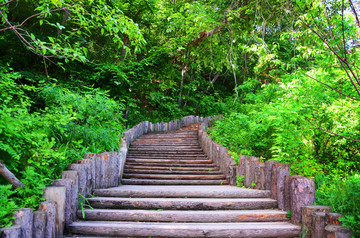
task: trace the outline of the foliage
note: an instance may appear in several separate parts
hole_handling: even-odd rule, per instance
[[[43,189],[45,188],[45,184],[51,179],[47,178],[44,178],[44,176],[36,172],[34,168],[32,167],[27,167],[23,173],[23,179],[20,181],[26,186],[17,188],[15,191],[18,196],[14,199],[19,207],[22,208],[26,207],[36,209],[40,201],[44,201],[45,199],[41,197],[43,193]]]
[[[11,199],[11,194],[12,196],[15,192],[11,190],[12,185],[0,185],[0,227],[3,227],[10,226],[12,223],[13,218],[11,216],[16,206],[15,202]]]
[[[338,177],[333,177],[325,176],[322,174],[318,174],[315,178],[317,188],[316,193],[316,203],[324,205],[330,205],[333,211],[340,213],[344,215],[340,220],[346,226],[352,229],[356,237],[360,235],[360,196],[360,177],[356,175],[352,176],[342,179]]]

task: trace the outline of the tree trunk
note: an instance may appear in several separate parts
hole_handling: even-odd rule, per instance
[[[23,187],[25,186],[20,180],[16,178],[16,177],[12,172],[8,170],[3,162],[4,161],[0,161],[0,173],[14,188]]]

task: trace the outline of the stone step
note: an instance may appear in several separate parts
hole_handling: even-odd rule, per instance
[[[171,163],[172,164],[166,163],[142,163],[130,162],[126,162],[126,165],[146,166],[162,166],[169,169],[172,168],[172,169],[178,167],[207,167],[212,168],[216,166],[213,164],[193,164]]]
[[[174,180],[224,180],[226,179],[225,175],[187,175],[179,174],[181,175],[163,174],[129,174],[125,173],[123,176],[124,179],[155,179]]]
[[[224,237],[292,237],[299,236],[301,227],[287,222],[255,222],[233,223],[170,223],[137,222],[93,221],[80,221],[69,224],[69,232],[84,235],[116,236],[137,237],[215,237],[219,238]]]
[[[208,185],[204,186],[198,185],[191,186],[187,185],[179,185],[175,186],[167,185],[162,186],[160,185],[122,185],[117,187],[105,189],[96,189],[94,192],[95,196],[106,197],[149,197],[156,198],[154,197],[173,198],[242,198],[268,198],[271,196],[271,192],[268,190],[261,190],[242,188],[226,185],[217,186],[212,185]]]
[[[283,211],[273,210],[218,210],[214,211],[204,210],[195,211],[191,210],[128,210],[106,209],[85,209],[84,211],[78,210],[78,217],[82,217],[83,213],[85,214],[85,220],[100,221],[129,221],[152,222],[174,222],[179,223],[184,222],[195,223],[193,222],[205,223],[212,222],[216,223],[221,222],[265,222],[288,221],[287,213]]]
[[[160,166],[157,164],[155,165],[153,164],[149,166],[150,165],[136,165],[138,164],[133,165],[125,164],[125,169],[137,169],[156,170],[160,170],[179,171],[215,171],[219,169],[214,165],[213,166],[201,167],[175,167],[167,165],[165,166]]]
[[[155,159],[157,158],[149,159],[138,159],[128,158],[126,161],[126,163],[130,164],[131,163],[141,163],[166,164],[212,164],[212,160],[188,160],[170,159]]]
[[[227,185],[230,183],[226,180],[166,180],[146,179],[122,179],[120,184],[129,185]]]
[[[169,169],[167,170],[160,170],[142,169],[124,169],[124,173],[131,174],[131,173],[138,174],[190,174],[196,175],[195,174],[201,175],[199,174],[223,174],[219,171],[215,170],[207,171],[209,170],[203,171],[192,170],[188,171],[181,171]]]
[[[155,210],[159,209],[180,210],[237,210],[260,209],[271,209],[277,207],[277,201],[269,198],[134,198],[112,197],[95,197],[93,198],[88,198],[88,201],[93,208],[112,209],[146,209]]]

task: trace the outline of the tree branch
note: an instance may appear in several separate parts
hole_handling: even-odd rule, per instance
[[[192,44],[192,46],[196,46],[200,44],[203,41],[209,37],[219,32],[223,29],[225,25],[221,25],[216,27],[210,31],[206,32],[206,31],[201,32],[199,38],[196,38],[190,42],[189,42],[187,46],[189,48]]]
[[[356,10],[352,2],[352,0],[349,0],[350,6],[352,10],[355,17],[357,23],[360,28],[360,22],[358,16],[356,12]]]
[[[320,83],[333,90],[344,96],[353,100],[355,100],[360,101],[360,99],[359,98],[355,98],[347,95],[336,89],[332,87],[327,84],[322,82],[311,76],[305,73],[301,72],[301,73],[310,78]]]
[[[69,8],[70,7],[63,7],[65,8],[54,9],[46,12],[42,12],[31,16],[25,19],[21,24],[13,26],[15,28],[22,27],[26,22],[32,18],[42,15],[53,12],[58,11],[65,10]],[[0,32],[7,30],[14,29],[11,26],[6,28],[0,29]]]
[[[0,4],[0,7],[7,5],[14,1],[15,0],[11,0],[2,4]]]
[[[25,186],[20,180],[16,178],[16,177],[12,172],[8,170],[3,162],[4,161],[0,161],[0,174],[11,184],[12,184],[14,188],[23,187]]]

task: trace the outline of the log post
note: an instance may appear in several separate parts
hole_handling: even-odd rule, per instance
[[[290,197],[291,217],[291,221],[296,224],[300,224],[302,215],[301,207],[307,205],[312,205],[315,201],[315,184],[313,179],[301,176],[291,176],[290,179]]]
[[[56,230],[56,237],[63,237],[64,228],[65,220],[65,211],[66,191],[66,187],[64,186],[52,185],[46,187],[44,193],[44,198],[48,201],[55,201],[57,205],[56,210],[56,227],[55,232]]]
[[[72,180],[70,179],[57,179],[59,180],[55,180],[51,183],[54,185],[64,186],[66,190],[65,197],[65,226],[67,226],[71,224],[72,222]]]
[[[3,162],[4,161],[0,161],[0,173],[11,185],[12,183],[13,188],[24,187],[25,185],[18,179],[16,177],[12,172],[8,170]]]
[[[122,141],[119,154],[119,169],[118,180],[118,184],[122,183],[121,182],[122,176],[123,178],[123,173],[125,164],[128,151],[126,144]]]
[[[83,165],[83,170],[84,168],[86,178],[85,189],[85,193],[90,194],[92,193],[92,186],[93,188],[92,181],[92,175],[91,160],[89,159],[78,159],[77,162],[77,164],[79,164]],[[94,169],[95,171],[95,168]]]
[[[254,179],[255,184],[255,189],[264,190],[265,188],[265,183],[264,166],[265,166],[263,162],[258,161],[253,163]]]
[[[252,157],[247,157],[247,159],[245,161],[245,174],[244,183],[245,187],[250,188],[251,188],[253,183],[255,180],[255,175],[253,171],[251,170],[252,166],[252,164],[259,160],[259,158],[254,157],[250,156]]]
[[[39,204],[39,211],[43,211],[46,212],[46,218],[45,237],[48,238],[55,238],[56,230],[56,222],[57,210],[57,206],[56,202],[52,201],[46,201]]]
[[[331,208],[330,206],[312,205],[308,205],[306,206],[302,206],[301,209],[302,218],[301,216],[301,222],[303,226],[303,230],[306,235],[305,237],[310,237],[311,230],[312,228],[312,221],[313,219],[312,214],[318,212],[324,212],[325,214],[331,212]]]
[[[278,163],[280,164],[275,164],[273,165],[272,174],[272,193],[273,199],[278,200],[278,205],[279,209],[285,210],[285,176],[290,174],[289,168],[289,164]]]
[[[0,237],[3,238],[17,238],[21,237],[21,229],[19,225],[13,225],[13,226],[2,228],[0,230]]]
[[[87,191],[86,190],[87,174],[85,168],[83,164],[70,164],[68,167],[69,170],[72,170],[77,171],[78,179],[78,190],[81,195],[82,193],[82,196],[86,196],[85,195]]]
[[[326,233],[326,238],[350,238],[352,237],[352,233],[351,229],[340,225],[329,225],[325,227]]]
[[[30,208],[21,208],[17,210],[16,210],[13,215],[15,217],[14,224],[15,225],[19,225],[21,229],[21,238],[32,238],[33,230],[33,210]]]
[[[326,227],[325,218],[325,212],[313,212],[312,215],[311,233],[311,237],[315,238],[317,237],[322,238],[320,237],[325,237],[325,225]]]
[[[284,184],[284,211],[287,211],[291,209],[290,204],[290,175],[286,175],[285,177]]]
[[[45,238],[45,234],[46,226],[47,215],[45,211],[35,211],[33,214],[33,238]]]
[[[326,213],[326,225],[342,225],[342,222],[339,221],[339,218],[343,216],[343,215],[339,213],[335,213],[329,212],[330,213]]]
[[[279,163],[279,161],[267,161],[266,160],[264,169],[265,177],[265,189],[267,190],[271,190],[272,180],[272,169],[273,165]]]
[[[78,175],[77,171],[72,170],[62,171],[62,179],[70,179],[71,181],[71,207],[72,213],[71,211],[72,217],[72,221],[76,220],[77,217],[76,214],[78,207],[78,195],[79,191],[78,186]]]

